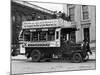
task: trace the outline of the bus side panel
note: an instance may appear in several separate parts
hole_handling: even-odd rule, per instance
[[[60,52],[61,54],[60,49],[60,47],[48,47],[50,48],[44,47],[26,47],[25,50],[25,54],[28,54],[31,58],[31,54],[33,50],[38,50],[43,54],[46,56],[52,56],[53,54],[57,54],[56,55]]]

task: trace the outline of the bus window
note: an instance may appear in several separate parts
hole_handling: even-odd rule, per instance
[[[49,31],[48,34],[48,41],[52,41],[55,40],[55,31]]]
[[[38,42],[41,41],[54,41],[55,39],[55,31],[43,31],[39,32],[32,32],[32,41]],[[58,34],[59,36],[59,33]]]
[[[39,41],[46,41],[46,32],[43,32],[43,31],[39,33]]]
[[[59,33],[60,32],[56,31],[56,39],[59,39]]]
[[[32,32],[32,41],[38,41],[38,32]]]
[[[30,41],[30,32],[29,31],[25,31],[24,34],[24,41]]]
[[[23,40],[23,30],[21,30],[18,37],[20,41]]]

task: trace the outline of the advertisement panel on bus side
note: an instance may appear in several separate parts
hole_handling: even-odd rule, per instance
[[[53,19],[51,20],[45,20],[33,21],[23,21],[22,26],[23,29],[32,28],[39,28],[52,27],[59,27],[60,26],[59,21],[59,19]]]

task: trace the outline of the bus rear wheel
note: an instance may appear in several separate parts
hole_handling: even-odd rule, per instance
[[[41,52],[38,50],[33,50],[31,54],[32,60],[34,62],[39,62],[41,58]]]

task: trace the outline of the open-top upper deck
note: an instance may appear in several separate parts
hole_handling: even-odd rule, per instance
[[[31,21],[23,21],[22,25],[22,29],[26,29],[39,28],[46,28],[57,27],[66,28],[64,27],[68,28],[72,28],[76,26],[72,26],[71,23],[71,22],[66,21],[60,18],[61,19],[53,19],[45,20]]]

